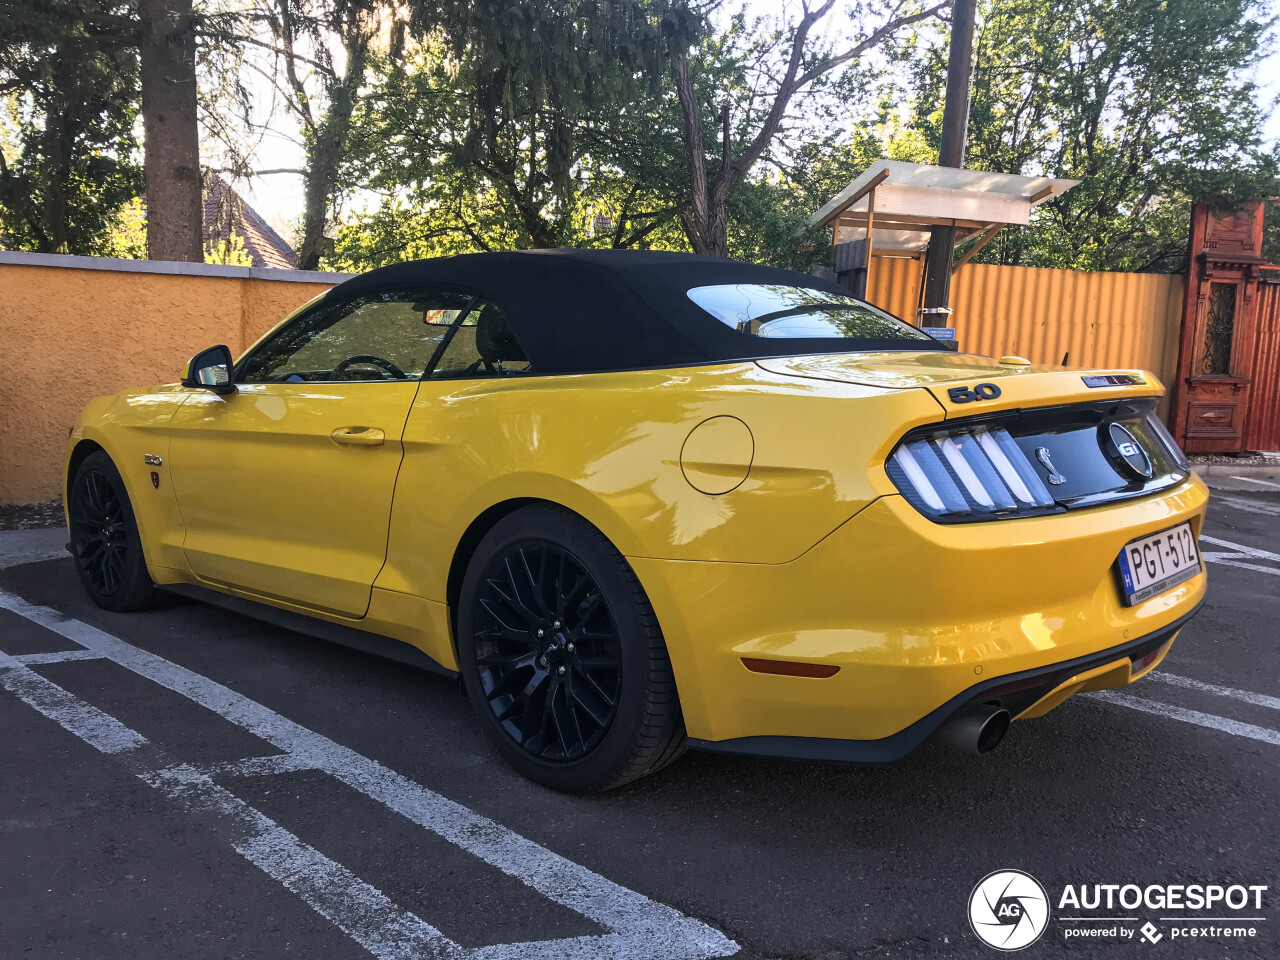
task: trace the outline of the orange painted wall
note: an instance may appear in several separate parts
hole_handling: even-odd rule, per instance
[[[315,273],[304,282],[261,277],[274,272],[221,268],[228,276],[190,276],[0,262],[0,503],[35,502],[59,497],[64,440],[78,410],[92,397],[176,379],[184,362],[201,348],[224,342],[237,354],[295,308],[344,278]],[[953,319],[962,351],[994,355],[1019,354],[1039,363],[1057,364],[1068,351],[1071,366],[1136,367],[1154,371],[1168,386],[1175,366],[1183,277],[1166,275],[1098,273],[969,264],[956,273],[952,291]],[[918,294],[919,262],[876,258],[871,271],[868,299],[905,318],[914,318]]]
[[[64,442],[76,414],[89,399],[129,388],[176,380],[185,361],[201,348],[225,342],[236,354],[296,307],[334,285],[319,274],[317,282],[294,282],[239,276],[192,276],[0,263],[0,503],[25,503],[59,498]]]

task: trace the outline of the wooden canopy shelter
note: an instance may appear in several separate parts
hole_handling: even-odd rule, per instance
[[[961,268],[1007,224],[1027,224],[1035,206],[1076,186],[1077,180],[995,173],[890,160],[875,163],[809,218],[809,226],[832,225],[836,256],[836,272],[858,293],[865,292],[866,272],[874,256],[923,259],[932,226],[955,225],[956,246],[977,238],[951,270]]]

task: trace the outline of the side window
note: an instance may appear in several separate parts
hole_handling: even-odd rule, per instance
[[[401,381],[419,379],[459,314],[466,310],[473,298],[452,292],[389,291],[330,306],[321,306],[286,326],[253,353],[238,373],[240,383],[288,382]]]
[[[431,373],[432,378],[494,377],[532,373],[532,368],[524,352],[512,333],[507,322],[497,307],[485,300],[477,300],[456,330],[438,363]]]

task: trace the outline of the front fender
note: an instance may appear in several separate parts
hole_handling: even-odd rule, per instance
[[[183,525],[168,473],[169,422],[191,392],[174,386],[163,386],[144,391],[133,391],[90,401],[77,418],[69,438],[64,459],[64,502],[69,502],[72,465],[82,460],[83,444],[90,443],[102,449],[111,459],[123,479],[137,523],[145,559],[154,579],[162,582],[173,578],[165,573],[166,568],[188,571],[182,549]],[[163,462],[158,466],[144,462],[145,455],[159,456]]]

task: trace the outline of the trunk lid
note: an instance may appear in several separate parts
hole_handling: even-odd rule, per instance
[[[1133,369],[1086,369],[1002,363],[992,358],[977,355],[930,351],[908,352],[853,353],[759,359],[755,363],[770,372],[781,375],[898,389],[925,389],[935,397],[949,418],[1026,407],[1104,400],[1115,397],[1160,396],[1165,391],[1154,375]],[[995,388],[972,392],[981,384],[990,384]]]

